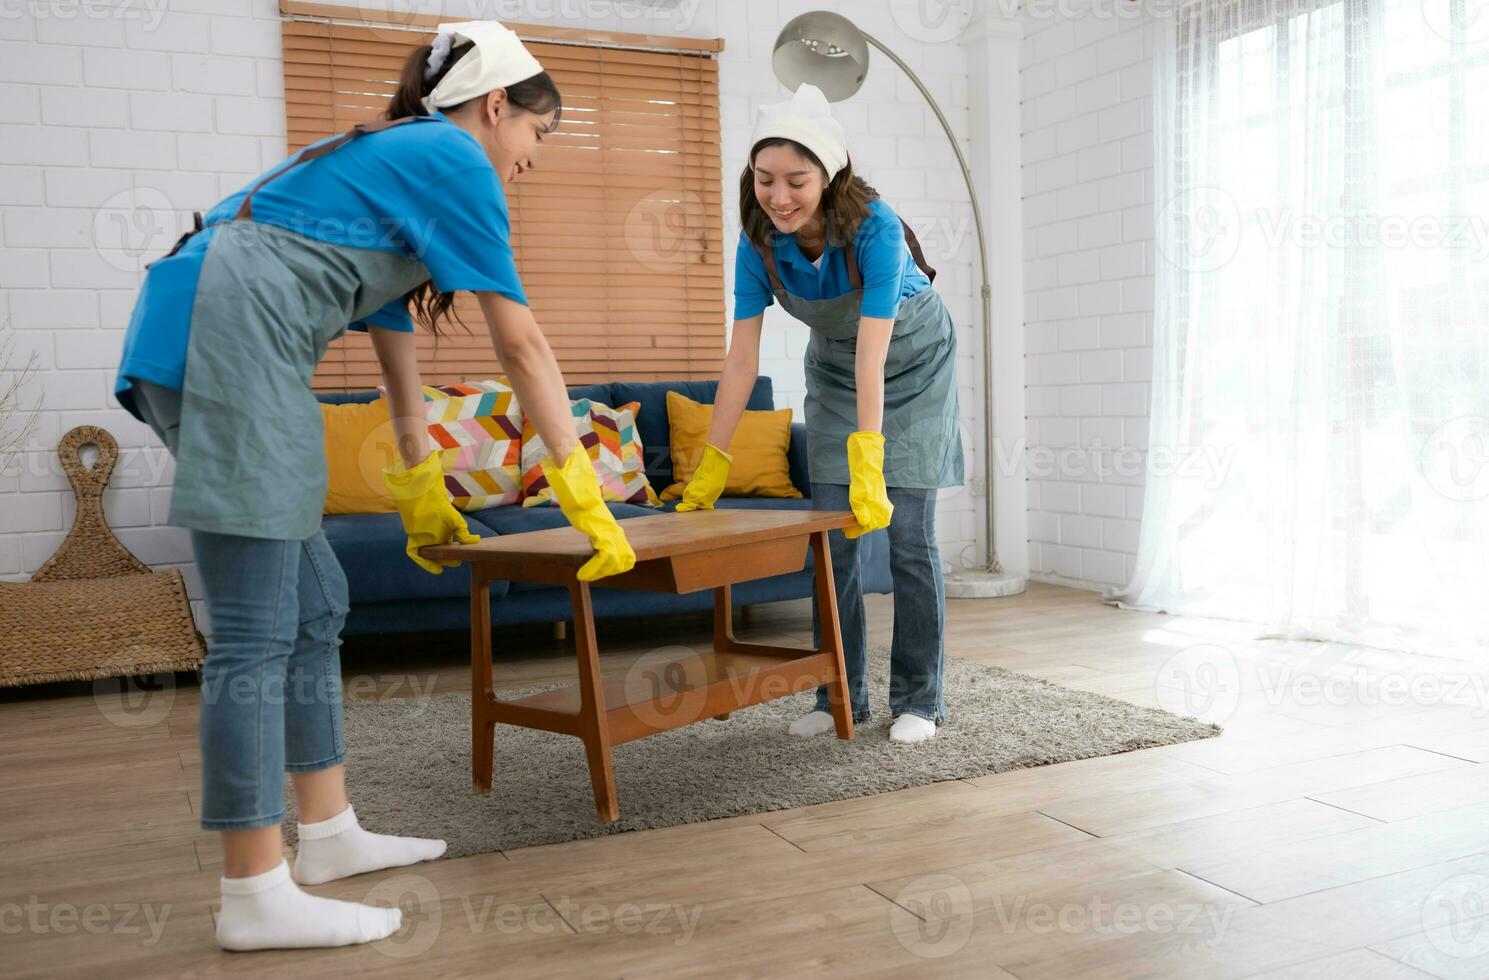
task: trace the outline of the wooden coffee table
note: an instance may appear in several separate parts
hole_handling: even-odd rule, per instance
[[[714,589],[714,637],[712,653],[645,656],[625,672],[601,676],[589,582],[578,581],[577,570],[594,554],[586,536],[570,527],[484,538],[476,544],[425,546],[420,555],[431,560],[469,562],[471,571],[472,775],[476,792],[490,793],[496,722],[573,735],[584,741],[599,819],[610,822],[620,817],[611,754],[615,745],[711,718],[726,719],[731,711],[827,684],[838,738],[853,738],[827,534],[857,523],[850,511],[726,509],[651,515],[621,523],[638,560],[630,571],[592,584],[608,588],[679,593]],[[579,683],[516,700],[501,700],[493,693],[489,582],[506,580],[561,585],[571,592]],[[732,634],[731,585],[802,569],[809,543],[814,551],[815,593],[820,614],[820,647],[816,650],[741,643]]]

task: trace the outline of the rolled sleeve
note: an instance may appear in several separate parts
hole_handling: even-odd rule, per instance
[[[512,251],[510,221],[505,195],[495,171],[486,165],[457,171],[429,184],[425,192],[432,205],[426,226],[409,232],[409,246],[428,269],[435,287],[439,292],[469,291],[498,293],[516,302],[528,305]]]
[[[892,319],[897,316],[903,285],[906,250],[903,228],[898,219],[875,213],[860,228],[856,250],[863,280],[862,317]]]
[[[413,332],[414,326],[411,318],[404,304],[404,299],[401,297],[392,301],[365,317],[349,325],[348,329],[353,330],[366,331],[370,326],[398,332]]]
[[[735,299],[734,320],[741,320],[760,315],[769,306],[773,304],[773,295],[762,260],[747,236],[741,233],[736,252],[735,281],[734,289]]]

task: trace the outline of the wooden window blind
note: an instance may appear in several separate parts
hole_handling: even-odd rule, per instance
[[[507,186],[514,252],[526,295],[568,383],[718,377],[724,355],[725,319],[718,71],[719,42],[513,25],[563,94],[562,123],[535,154],[536,167]],[[409,51],[431,39],[434,19],[403,16],[400,24],[339,20],[355,10],[282,1],[287,136],[290,152],[383,113]],[[426,384],[489,378],[502,373],[475,296],[462,292],[454,305],[465,325],[443,326],[439,342],[419,328],[420,367]],[[368,337],[351,331],[329,349],[312,383],[317,390],[360,390],[379,384],[381,377]]]

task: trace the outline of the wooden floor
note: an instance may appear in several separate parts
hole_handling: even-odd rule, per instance
[[[1330,645],[1252,641],[1247,625],[1134,613],[1103,606],[1094,594],[1038,584],[1017,599],[948,601],[947,652],[1138,703],[1204,712],[1227,726],[1222,738],[1026,770],[800,809],[424,864],[315,887],[318,895],[403,905],[406,924],[397,936],[371,947],[236,954],[218,952],[212,937],[220,859],[215,839],[198,829],[197,689],[189,683],[123,699],[116,685],[69,685],[5,694],[0,704],[0,972],[7,976],[165,976],[225,973],[334,976],[668,977],[943,976],[1042,978],[1480,978],[1489,976],[1489,726],[1485,677],[1462,664]],[[342,657],[349,697],[395,697],[461,690],[469,678],[463,636],[445,634],[420,647],[349,641]],[[659,639],[706,649],[712,635],[707,615],[600,625],[606,669],[622,669]],[[499,631],[498,644],[524,653],[497,662],[498,683],[514,687],[573,675],[567,644],[537,628]],[[804,601],[752,607],[738,632],[762,643],[810,639],[810,609]],[[889,642],[892,601],[870,597],[870,642]]]

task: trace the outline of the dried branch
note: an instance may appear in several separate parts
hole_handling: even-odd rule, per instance
[[[29,354],[24,364],[16,364],[16,334],[7,324],[0,324],[0,470],[4,469],[11,459],[20,452],[36,427],[40,413],[40,399],[28,407],[25,403],[26,387],[36,374],[38,359],[34,351]]]

